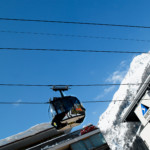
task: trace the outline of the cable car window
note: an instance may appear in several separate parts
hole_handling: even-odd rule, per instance
[[[79,100],[77,98],[75,101],[75,104],[80,104]]]
[[[82,112],[83,110],[81,105],[79,101],[79,100],[76,99],[75,103],[74,104],[75,110],[78,112]]]
[[[70,111],[72,109],[73,105],[71,101],[69,100],[71,99],[65,99],[64,101],[63,99],[63,104],[65,108],[66,111]]]
[[[50,111],[53,117],[54,116],[56,115],[56,112],[52,104],[50,106]]]
[[[54,102],[55,107],[58,114],[65,112],[65,109],[61,101],[59,100],[58,100]]]

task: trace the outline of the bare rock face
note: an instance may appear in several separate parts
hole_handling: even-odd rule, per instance
[[[110,103],[106,111],[101,115],[99,120],[98,125],[101,131],[104,135],[109,145],[112,150],[130,150],[130,149],[134,150],[138,150],[137,145],[142,149],[139,150],[146,150],[142,140],[141,141],[140,137],[136,134],[140,126],[140,123],[122,123],[121,120],[132,100],[133,100],[141,85],[129,85],[125,86],[120,86],[119,88],[114,95],[113,98],[112,102]],[[133,84],[140,83],[144,82],[150,73],[150,55],[148,54],[143,54],[136,56],[133,60],[130,65],[130,67],[125,77],[121,83],[122,84]],[[123,101],[113,101],[114,100],[125,100]]]

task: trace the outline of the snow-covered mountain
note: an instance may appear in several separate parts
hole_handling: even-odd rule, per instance
[[[128,85],[126,86],[120,86],[116,93],[114,94],[113,99],[111,103],[109,105],[106,111],[101,115],[99,120],[98,125],[100,129],[104,135],[109,145],[112,150],[125,150],[136,149],[132,144],[136,145],[135,143],[137,139],[138,143],[140,141],[136,135],[140,126],[138,123],[122,123],[121,120],[123,116],[131,102],[132,101],[126,101],[128,100],[133,100],[137,92],[140,87],[140,85]],[[150,54],[143,54],[136,56],[133,60],[130,65],[130,67],[125,77],[121,83],[122,84],[131,84],[140,83],[144,82],[146,78],[150,75]],[[113,101],[114,100],[125,100],[125,101]],[[143,150],[142,145],[141,143],[141,148],[139,149]]]

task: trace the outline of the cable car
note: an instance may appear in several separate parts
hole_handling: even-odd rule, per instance
[[[68,87],[63,88],[61,87],[53,87],[53,90],[56,91],[60,91],[61,95],[61,97],[54,97],[52,101],[50,101],[51,112],[53,117],[51,124],[53,126],[58,130],[64,130],[75,127],[75,126],[80,125],[83,121],[85,117],[85,109],[81,104],[79,100],[75,97],[71,96],[64,96],[62,92],[63,91],[68,90]]]

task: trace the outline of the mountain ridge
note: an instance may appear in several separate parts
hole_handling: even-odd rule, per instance
[[[134,85],[120,86],[119,88],[114,95],[113,98],[112,102],[111,102],[105,112],[101,115],[99,120],[98,125],[101,131],[104,135],[109,145],[112,150],[127,150],[131,149],[135,150],[134,145],[136,145],[136,138],[138,142],[141,140],[138,136],[137,133],[140,126],[140,123],[123,123],[121,122],[122,118],[131,102],[134,98],[136,94],[141,86],[136,83],[143,83],[146,79],[150,73],[150,59],[149,54],[142,54],[134,57],[132,62],[131,63],[128,71],[121,83],[122,84],[132,83],[138,85]],[[118,100],[120,99],[125,101],[113,101],[114,100]],[[144,145],[141,144],[142,149]]]

